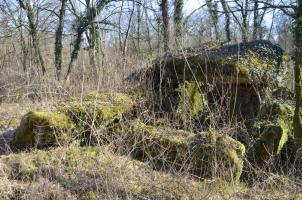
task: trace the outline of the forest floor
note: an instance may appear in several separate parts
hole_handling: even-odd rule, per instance
[[[33,149],[31,151],[19,152],[13,152],[10,148],[8,144],[14,137],[14,131],[18,126],[23,115],[32,110],[52,110],[54,103],[48,102],[39,103],[27,102],[22,102],[18,103],[4,103],[0,105],[0,199],[120,199],[207,199],[211,200],[238,199],[255,199],[263,200],[280,199],[302,200],[302,186],[295,182],[289,177],[275,174],[268,174],[266,179],[255,183],[251,186],[247,186],[244,182],[233,184],[217,179],[200,181],[188,175],[154,170],[146,163],[132,160],[130,156],[123,156],[114,154],[106,147],[102,147],[95,149],[91,147],[80,148],[75,146],[54,148],[41,150]],[[70,166],[69,162],[76,163],[76,166]]]

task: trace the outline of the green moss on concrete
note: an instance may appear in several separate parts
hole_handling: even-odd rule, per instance
[[[198,163],[198,166],[203,169],[207,177],[213,177],[217,176],[222,177],[226,180],[231,181],[237,182],[242,174],[243,166],[243,162],[245,154],[245,147],[241,142],[237,141],[226,135],[220,134],[212,130],[200,133],[196,135],[196,141],[202,141],[198,144],[197,142],[198,149],[195,145],[195,151],[196,157],[194,160],[194,162]],[[214,166],[217,166],[216,170]]]
[[[260,45],[249,48],[248,49],[244,46],[235,53],[233,49],[229,51],[223,48],[218,49],[202,54],[197,54],[183,58],[183,55],[179,56],[172,56],[168,62],[164,61],[170,70],[171,67],[170,73],[177,73],[174,75],[183,81],[192,81],[196,80],[230,83],[235,84],[237,83],[242,84],[247,83],[266,84],[277,81],[277,78],[282,70],[279,63],[283,53],[280,48],[272,47],[271,44]],[[192,67],[187,67],[187,62],[189,62]],[[238,48],[234,46],[230,48]],[[241,50],[240,54],[237,53]]]
[[[288,127],[283,121],[279,121],[279,123],[277,124],[268,124],[265,126],[263,131],[258,142],[259,142],[259,150],[260,154],[259,155],[262,162],[267,160],[272,156],[279,155],[284,145],[287,141],[288,139],[288,135],[289,131]]]
[[[174,168],[179,170],[184,169],[205,178],[209,178],[217,176],[221,176],[230,181],[238,181],[242,172],[243,164],[243,160],[245,152],[245,147],[239,142],[227,136],[222,135],[214,131],[204,132],[196,134],[181,130],[176,130],[165,128],[157,128],[143,124],[142,122],[134,121],[130,125],[116,131],[116,133],[123,135],[124,146],[128,146],[129,150],[135,158],[142,160],[147,160],[155,164],[156,167]],[[220,163],[217,168],[213,168],[218,159]]]
[[[72,100],[68,102],[62,104],[60,107],[61,112],[67,114],[74,123],[79,127],[84,127],[103,124],[104,122],[108,122],[120,119],[122,115],[130,111],[134,104],[134,102],[131,97],[125,94],[119,93],[92,93],[88,95],[82,100]]]
[[[201,83],[189,82],[191,83],[187,82],[186,83],[180,86],[179,91],[180,95],[180,99],[177,107],[177,111],[178,115],[182,118],[183,121],[191,120],[190,119],[198,114],[205,109],[205,101],[203,96],[200,90],[200,87]]]
[[[40,146],[56,145],[61,144],[68,142],[71,138],[72,131],[74,128],[73,124],[66,115],[52,112],[29,112],[23,117],[19,126],[16,130],[15,139],[10,143],[14,145],[27,146],[31,146],[35,145]]]
[[[257,140],[257,144],[255,148],[256,156],[258,158],[258,162],[263,163],[272,157],[280,155],[283,148],[287,142],[289,137],[292,132],[292,128],[293,110],[291,106],[287,104],[274,101],[264,106],[261,111],[262,118],[267,120],[261,123],[258,122],[258,127],[260,134]]]

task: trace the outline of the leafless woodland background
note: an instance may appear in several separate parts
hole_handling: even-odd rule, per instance
[[[207,43],[213,45],[235,43],[260,39],[270,40],[282,46],[290,54],[293,49],[293,45],[291,32],[292,20],[277,8],[256,9],[266,5],[254,0],[216,1],[208,0],[204,2],[197,0],[188,2],[180,0],[171,1],[143,0],[130,1],[80,0],[57,1],[53,0],[30,0],[26,1],[18,0],[0,0],[0,7],[0,101],[18,101],[22,99],[35,99],[67,95],[78,95],[85,91],[93,90],[124,89],[130,86],[129,81],[125,81],[129,74],[139,69],[148,67],[152,64],[152,60],[168,51],[177,51],[189,47],[194,47]],[[80,36],[80,44],[78,55],[72,60],[72,53],[76,48],[77,35],[84,20],[88,21]],[[61,53],[57,51],[56,41],[61,27],[62,37],[61,70],[57,70],[57,63]],[[70,75],[67,82],[67,72],[71,62],[73,62]],[[195,9],[188,9],[187,3],[196,3]],[[62,9],[66,12],[60,17]],[[65,1],[66,7],[61,7]]]

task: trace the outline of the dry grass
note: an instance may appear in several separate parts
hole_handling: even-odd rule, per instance
[[[231,185],[221,180],[206,180],[201,182],[180,174],[174,174],[167,172],[160,172],[152,170],[149,165],[129,158],[124,156],[118,156],[110,152],[107,147],[97,148],[83,148],[75,146],[63,147],[46,151],[40,151],[36,150],[28,153],[23,153],[6,156],[1,158],[1,183],[0,194],[3,199],[115,199],[225,199],[298,199],[302,197],[298,189],[296,184],[284,177],[273,175],[266,183],[249,188],[241,184]]]

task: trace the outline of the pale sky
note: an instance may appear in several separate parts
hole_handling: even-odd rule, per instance
[[[184,8],[185,12],[187,11],[191,11],[199,7],[203,4],[204,4],[203,0],[184,0]]]

